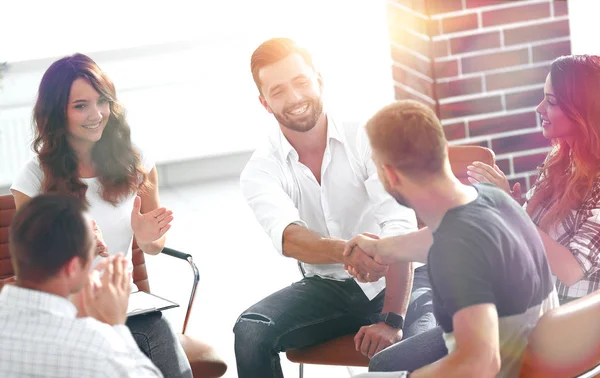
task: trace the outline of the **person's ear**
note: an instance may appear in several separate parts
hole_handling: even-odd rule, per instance
[[[401,180],[402,178],[400,173],[395,169],[391,166],[385,163],[382,167],[387,181],[390,185],[393,188],[398,186],[401,184]]]
[[[269,105],[268,104],[265,98],[261,95],[258,96],[260,97],[258,97],[261,104],[270,114],[273,114],[273,112]]]
[[[67,277],[70,278],[74,278],[82,269],[81,259],[77,256],[75,256],[66,262],[62,269]]]

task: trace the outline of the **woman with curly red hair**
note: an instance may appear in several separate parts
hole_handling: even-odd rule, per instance
[[[600,86],[600,57],[589,55],[572,55],[558,58],[552,64],[544,87],[545,97],[536,110],[541,116],[543,135],[552,141],[552,148],[539,170],[539,177],[526,196],[526,210],[539,229],[552,271],[556,278],[556,285],[560,301],[564,303],[596,291],[600,288],[600,101],[598,94]],[[518,201],[521,197],[520,187],[517,183],[511,191],[507,178],[497,166],[493,167],[475,161],[469,172],[471,182],[490,182],[512,194]]]
[[[133,235],[142,251],[149,254],[158,254],[164,247],[166,233],[173,218],[171,211],[160,206],[158,191],[158,176],[153,162],[138,148],[132,144],[123,106],[118,101],[113,83],[91,58],[81,53],[57,60],[49,67],[41,81],[33,113],[35,138],[32,146],[37,154],[21,171],[11,187],[17,208],[40,193],[60,193],[77,197],[89,204],[89,213],[94,221],[97,244],[95,265],[106,256],[122,253],[130,260]],[[167,377],[191,376],[191,368],[177,337],[160,312],[128,318],[127,324],[140,348]]]

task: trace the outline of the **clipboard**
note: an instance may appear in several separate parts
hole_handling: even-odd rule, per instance
[[[172,308],[179,307],[179,304],[173,302],[158,296],[142,291],[131,292],[127,312],[127,317],[128,317],[146,314],[152,312],[160,311]]]

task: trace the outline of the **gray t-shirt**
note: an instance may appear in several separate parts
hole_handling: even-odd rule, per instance
[[[487,184],[474,185],[479,195],[473,202],[448,210],[439,227],[433,234],[434,241],[429,253],[428,268],[434,296],[434,313],[444,332],[444,338],[449,352],[455,349],[452,318],[461,309],[475,305],[491,303],[496,306],[499,318],[500,351],[502,366],[498,377],[518,377],[522,355],[527,343],[528,336],[540,317],[548,310],[558,306],[558,299],[552,282],[550,270],[541,238],[535,226],[526,212],[508,195],[494,186]]]

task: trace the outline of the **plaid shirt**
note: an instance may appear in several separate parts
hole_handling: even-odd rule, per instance
[[[126,325],[109,326],[92,318],[76,318],[76,308],[69,300],[55,295],[6,284],[0,292],[0,376],[4,378],[21,377],[101,378],[128,377],[162,377],[162,374],[140,350]]]
[[[592,191],[584,199],[582,206],[578,209],[572,211],[556,228],[549,231],[548,235],[554,240],[568,249],[580,264],[585,274],[583,279],[571,286],[567,286],[554,277],[560,302],[581,297],[600,289],[600,178],[595,181]],[[532,216],[533,222],[539,226],[541,219],[547,212],[551,204],[547,203],[540,205]],[[535,190],[535,184],[529,191],[526,196],[528,202],[531,198]]]

